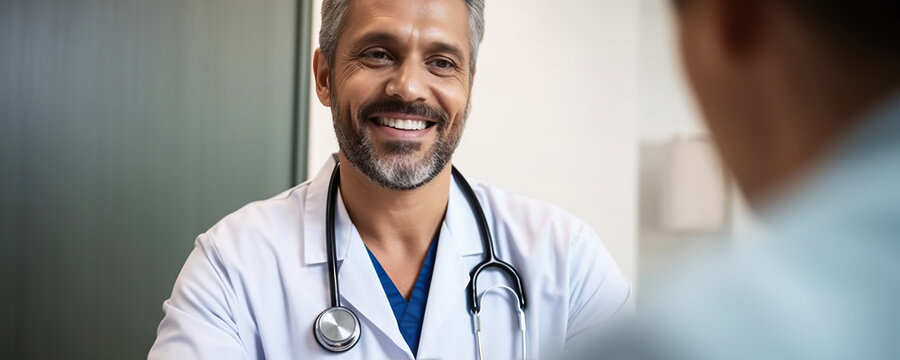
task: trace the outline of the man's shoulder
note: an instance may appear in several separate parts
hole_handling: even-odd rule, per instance
[[[531,223],[552,224],[579,226],[584,226],[584,222],[576,216],[560,206],[547,201],[509,191],[489,183],[475,181],[472,185],[475,192],[479,199],[489,205],[485,210],[503,215],[505,221],[527,221]]]
[[[481,202],[493,230],[500,234],[505,234],[515,238],[535,238],[539,233],[541,238],[549,236],[558,241],[563,241],[558,245],[563,245],[567,248],[570,243],[578,238],[595,236],[593,230],[581,219],[560,206],[546,201],[509,191],[489,183],[476,181],[472,183],[473,189]]]
[[[251,202],[224,217],[199,237],[214,246],[221,252],[237,254],[253,251],[257,248],[277,249],[283,246],[298,242],[302,235],[304,206],[308,183],[303,183],[267,199]]]

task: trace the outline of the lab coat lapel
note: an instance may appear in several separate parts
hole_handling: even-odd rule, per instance
[[[483,251],[478,227],[468,203],[454,180],[453,180],[446,215],[441,229],[433,275],[429,292],[420,340],[418,357],[425,359],[446,357],[442,352],[442,336],[447,336],[446,330],[459,331],[461,327],[445,327],[449,317],[453,315],[455,322],[463,321],[467,324],[471,323],[466,305],[467,291],[470,269],[466,256],[480,256]],[[448,336],[468,336],[471,333],[453,333]]]
[[[409,348],[401,334],[392,310],[360,236],[351,221],[342,200],[340,192],[338,192],[335,215],[335,236],[339,286],[343,306],[353,309],[362,322],[369,321],[380,334],[366,334],[364,328],[361,337],[371,341],[387,337],[397,347],[409,353]],[[326,230],[325,225],[327,198],[327,191],[331,174],[336,162],[336,155],[332,155],[311,181],[306,198],[304,220],[304,257],[307,266],[315,266],[324,265],[327,261],[325,238]]]
[[[304,205],[304,213],[303,226],[304,236],[303,240],[305,265],[312,265],[325,263],[327,259],[326,243],[325,239],[326,233],[325,223],[326,217],[327,193],[331,174],[336,163],[336,154],[329,157],[309,184]],[[345,232],[349,229],[336,226],[336,238],[346,238]],[[346,244],[339,244],[337,249],[338,259],[342,259],[346,251]],[[340,222],[342,214],[336,213],[336,222]]]
[[[392,341],[395,345],[412,356],[408,346],[401,334],[395,317],[361,237],[352,225],[343,206],[343,201],[338,200],[338,209],[343,215],[339,217],[346,219],[348,231],[344,233],[346,237],[336,241],[347,244],[347,251],[343,260],[339,266],[339,284],[341,292],[342,305],[354,309],[358,317],[364,318],[373,324],[374,328],[383,334],[361,334],[371,340],[386,337]]]

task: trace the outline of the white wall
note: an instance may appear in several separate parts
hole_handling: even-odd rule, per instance
[[[558,204],[583,219],[595,229],[627,276],[632,280],[636,278],[637,146],[639,59],[639,2],[615,0],[487,0],[486,5],[486,34],[480,52],[469,123],[454,162],[471,178],[490,182],[512,191]],[[313,96],[310,129],[309,173],[315,173],[327,155],[337,149],[329,111]],[[313,34],[318,34],[319,19],[316,15]],[[319,14],[319,0],[314,3],[315,14]]]
[[[651,274],[674,259],[677,254],[688,247],[701,244],[697,236],[710,234],[699,231],[675,232],[663,229],[660,209],[663,202],[666,170],[669,166],[669,141],[677,136],[694,138],[707,133],[699,120],[699,114],[683,74],[678,51],[675,18],[671,11],[669,0],[640,0],[640,67],[638,97],[639,105],[638,140],[640,144],[639,153],[639,223],[637,252],[639,276]],[[690,204],[678,204],[679,208]]]
[[[671,0],[640,0],[640,67],[638,97],[639,105],[638,139],[640,143],[639,162],[639,209],[638,254],[639,272],[648,273],[671,260],[687,247],[705,241],[700,237],[712,235],[704,232],[675,233],[659,229],[660,187],[665,178],[666,142],[675,137],[709,137],[701,119],[699,110],[683,74],[678,48],[675,17],[670,6]],[[759,226],[747,208],[744,200],[733,184],[729,184],[727,221],[720,230],[721,235],[759,231]],[[714,236],[710,241],[723,241],[722,236]],[[683,204],[686,208],[692,204]]]
[[[639,112],[639,138],[645,141],[666,139],[676,134],[685,135],[705,134],[706,130],[702,126],[697,108],[682,72],[682,65],[679,58],[675,19],[670,8],[671,0],[640,0],[640,54],[639,97],[640,101]]]

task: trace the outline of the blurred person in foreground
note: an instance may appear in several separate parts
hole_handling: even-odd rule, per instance
[[[641,296],[648,300],[628,331],[606,335],[606,340],[572,350],[575,357],[625,359],[900,359],[900,141],[900,2],[891,0],[684,0],[673,2],[680,34],[680,45],[686,73],[721,156],[764,228],[761,233],[738,235],[739,249],[706,249],[683,260],[682,265],[646,285]]]

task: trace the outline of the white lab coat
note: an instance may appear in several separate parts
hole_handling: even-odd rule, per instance
[[[474,216],[455,180],[452,185],[447,211],[441,229],[417,356],[411,353],[399,330],[391,308],[369,256],[340,199],[337,203],[336,238],[342,304],[356,312],[361,322],[361,337],[355,347],[344,353],[331,353],[318,346],[312,329],[315,318],[330,305],[325,234],[325,218],[328,182],[335,161],[331,156],[315,178],[270,199],[249,204],[221,220],[199,238],[176,281],[172,295],[162,306],[165,314],[148,357],[152,359],[432,359],[477,359],[472,317],[467,308],[467,287],[470,271],[482,258],[482,245]],[[529,358],[546,358],[562,349],[567,340],[597,323],[631,308],[631,288],[593,231],[580,220],[552,205],[505,192],[489,185],[473,183],[491,228],[497,255],[520,272],[527,296],[527,345]],[[520,359],[521,343],[513,301],[502,292],[492,292],[484,298],[482,313],[486,359]],[[508,283],[500,272],[486,271],[479,279],[479,288]]]

